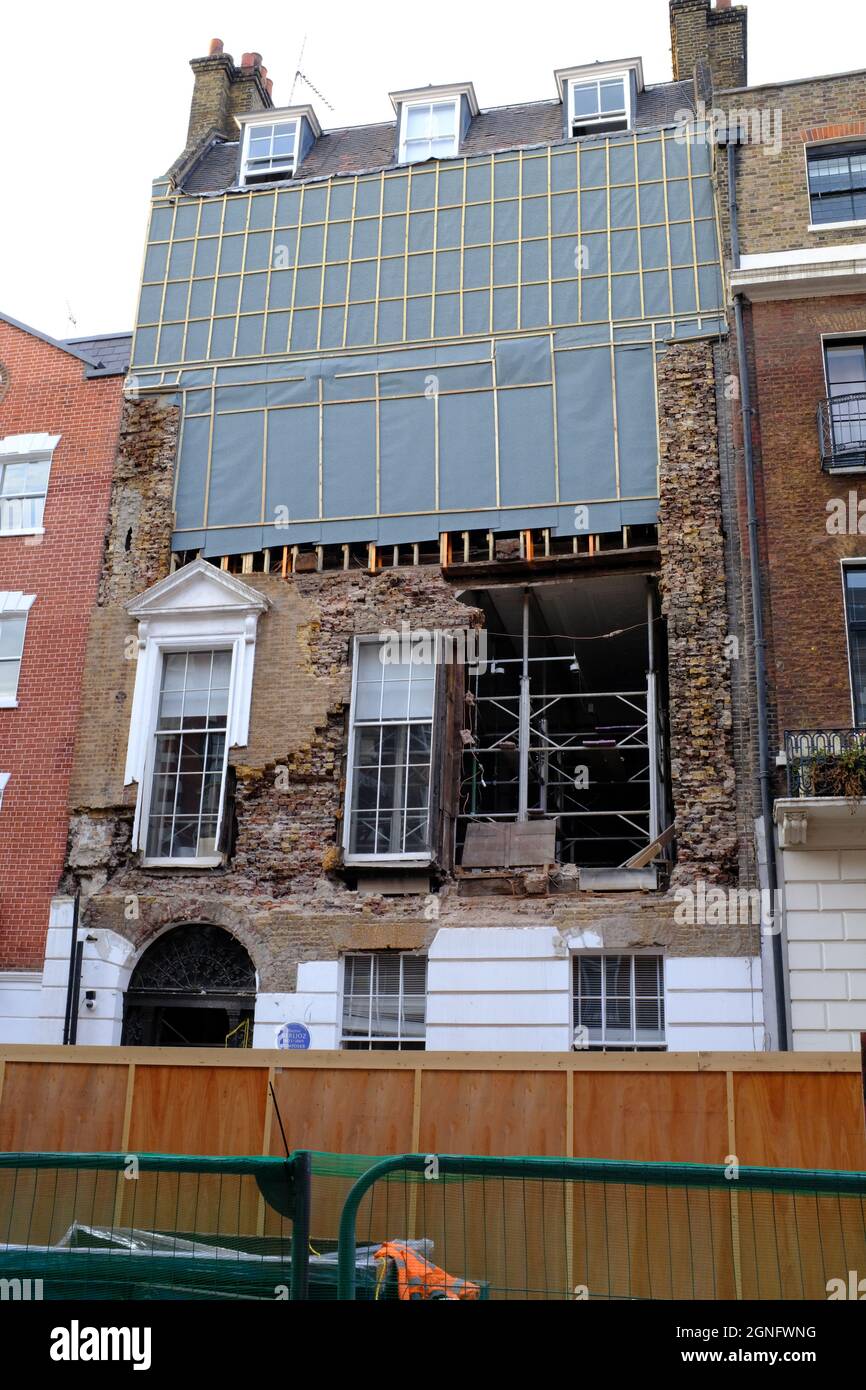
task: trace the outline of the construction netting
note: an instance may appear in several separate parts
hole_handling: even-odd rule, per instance
[[[160,1155],[0,1154],[0,1278],[5,1296],[56,1299],[448,1299],[453,1300],[826,1299],[835,1279],[847,1283],[850,1271],[866,1268],[866,1174],[552,1159],[405,1155],[388,1159],[300,1152],[281,1158],[201,1158]]]

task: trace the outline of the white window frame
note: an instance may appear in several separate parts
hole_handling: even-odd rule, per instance
[[[356,722],[355,718],[360,650],[366,644],[384,645],[384,640],[377,635],[367,634],[354,637],[352,651],[352,676],[346,768],[346,788],[343,809],[343,840],[344,862],[348,865],[398,865],[402,867],[428,867],[434,858],[433,843],[435,829],[432,820],[433,786],[436,763],[436,723],[438,707],[438,675],[440,652],[439,637],[436,633],[433,654],[434,685],[432,714],[429,721],[431,725],[431,746],[430,775],[428,787],[428,849],[422,854],[410,852],[406,853],[359,854],[350,850],[352,822],[351,811],[354,788],[354,753]],[[408,721],[384,721],[382,722],[412,723]],[[413,722],[428,723],[426,719]]]
[[[857,707],[853,663],[853,653],[851,641],[851,624],[849,616],[848,582],[847,570],[866,570],[866,555],[859,557],[843,557],[840,561],[840,572],[842,588],[842,609],[846,640],[846,654],[849,683],[851,718],[851,727],[855,729],[860,727],[857,722]]]
[[[425,953],[409,950],[395,951],[381,950],[361,951],[347,951],[341,959],[340,993],[338,1022],[339,1032],[339,1046],[340,1050],[363,1051],[391,1050],[419,1051],[426,1050],[427,1010],[429,995],[429,960]],[[400,961],[398,1020],[402,1013],[402,1003],[404,996],[404,976],[403,963],[406,958],[421,959],[425,960],[424,1030],[421,1038],[390,1036],[374,1034],[370,1026],[366,1038],[355,1035],[346,1035],[344,1031],[344,1020],[346,993],[346,963],[349,957],[369,957],[373,959],[383,956],[397,957]],[[372,989],[372,972],[371,968],[370,1012],[370,1025],[375,996]],[[375,1044],[387,1044],[398,1043],[398,1048],[379,1048]],[[406,1043],[417,1045],[407,1047],[399,1046]]]
[[[5,772],[0,772],[0,809],[2,809],[3,797],[10,778],[11,773]]]
[[[241,168],[239,181],[242,186],[254,186],[258,183],[293,177],[296,171],[302,119],[300,115],[287,113],[281,116],[272,110],[260,119],[244,121],[243,126]],[[295,133],[291,156],[283,158],[280,163],[271,165],[267,170],[261,169],[250,171],[249,166],[249,157],[250,132],[263,126],[275,126],[294,123]]]
[[[809,152],[823,149],[832,150],[832,146],[848,146],[862,142],[866,149],[866,137],[850,136],[834,137],[830,139],[805,142],[803,148],[805,183],[805,190],[808,212],[807,232],[818,233],[827,230],[862,229],[866,224],[866,217],[859,219],[844,219],[833,222],[812,223],[812,198],[809,171],[810,166]],[[844,250],[840,247],[840,253]]]
[[[27,624],[30,610],[37,596],[25,594],[19,591],[11,592],[0,592],[0,622],[4,618],[23,618],[24,620],[15,691],[10,695],[0,695],[0,708],[17,708],[19,704],[18,697],[18,690],[20,683],[20,677],[26,643]]]
[[[139,620],[136,677],[131,711],[125,782],[139,784],[131,846],[142,853],[143,865],[179,869],[212,868],[225,862],[223,853],[197,857],[157,858],[146,855],[156,738],[156,725],[164,653],[223,650],[232,652],[225,755],[217,841],[222,830],[229,749],[247,745],[258,618],[271,605],[266,597],[201,558],[171,574],[126,606],[129,613]]]
[[[630,72],[625,70],[592,74],[588,74],[570,77],[567,81],[567,94],[568,132],[569,138],[582,138],[573,134],[573,128],[576,120],[588,128],[585,133],[591,133],[592,127],[607,125],[610,121],[624,119],[625,125],[620,130],[627,131],[632,129],[633,117]],[[585,117],[576,117],[574,111],[574,88],[596,84],[601,105],[600,88],[601,84],[622,80],[624,92],[624,110]]]
[[[447,94],[435,95],[401,102],[400,111],[400,127],[398,163],[403,164],[425,163],[429,160],[455,158],[459,153],[461,137],[461,96]],[[418,160],[407,156],[406,147],[408,142],[407,129],[409,112],[419,108],[450,104],[454,112],[454,142],[452,151],[446,155],[427,155],[424,159]]]
[[[602,959],[602,1037],[589,1043],[588,1047],[574,1048],[581,1051],[665,1051],[668,1047],[667,1033],[668,1007],[666,988],[665,956],[661,951],[597,950],[572,951],[572,977],[570,983],[572,1026],[572,1037],[580,1025],[577,1019],[576,981],[578,977],[578,964],[581,959]],[[636,1006],[634,961],[639,958],[649,958],[659,962],[661,982],[660,992],[656,997],[661,1001],[663,1038],[659,1040],[643,1041],[636,1038]],[[633,1022],[632,1031],[635,1036],[630,1039],[606,1038],[606,996],[604,959],[626,957],[631,961],[630,976],[630,1003]]]
[[[140,830],[140,845],[143,865],[155,867],[214,867],[223,863],[224,857],[220,852],[205,856],[153,856],[147,854],[155,758],[158,743],[157,728],[162,675],[165,656],[169,654],[190,653],[230,652],[229,703],[227,711],[225,745],[221,773],[220,798],[215,839],[218,844],[223,827],[229,744],[229,724],[231,716],[231,704],[238,661],[237,641],[229,646],[217,640],[202,643],[179,637],[172,639],[159,639],[153,644],[158,657],[156,677],[153,683],[153,703],[149,714],[150,742],[144,772],[142,816]]]
[[[50,473],[54,450],[61,437],[43,433],[6,436],[0,442],[0,479],[7,465],[35,462],[48,462],[49,474],[42,499],[44,512],[50,480]],[[0,537],[44,535],[44,525],[28,526],[7,524],[10,519],[7,503],[17,499],[0,497]]]

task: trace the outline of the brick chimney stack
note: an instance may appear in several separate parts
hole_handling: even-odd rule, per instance
[[[189,124],[185,149],[189,152],[208,132],[215,131],[233,141],[239,137],[235,116],[272,108],[272,84],[262,63],[261,55],[253,51],[244,53],[240,67],[236,66],[231,55],[225,52],[222,40],[215,38],[210,41],[208,56],[191,60],[194,82]]]
[[[709,73],[714,91],[745,86],[747,82],[747,11],[745,5],[732,5],[731,0],[716,0],[715,8],[711,8],[710,0],[670,0],[670,21],[674,80],[694,79],[696,67]]]

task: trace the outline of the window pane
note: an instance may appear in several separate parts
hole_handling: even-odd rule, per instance
[[[26,463],[7,464],[3,471],[2,491],[4,496],[21,495],[25,492],[28,466]]]
[[[620,78],[616,80],[601,83],[601,109],[604,113],[625,111],[625,98],[624,83]]]
[[[582,84],[572,84],[572,109],[575,117],[583,117],[597,114],[599,107],[598,87],[596,82]]]
[[[426,138],[430,135],[431,115],[431,108],[429,104],[411,105],[407,107],[405,128],[407,140],[412,139]]]
[[[848,385],[851,393],[866,386],[866,350],[862,344],[847,344],[838,346],[827,346],[827,370],[830,383]]]
[[[849,609],[849,619],[853,622],[866,622],[866,568],[856,568],[846,567],[845,572]]]
[[[20,663],[17,659],[13,661],[0,659],[0,697],[12,698],[16,695],[20,667]]]
[[[431,133],[434,137],[453,136],[455,131],[456,107],[452,102],[438,103],[433,106],[432,117],[432,129]]]
[[[383,691],[381,719],[404,719],[408,718],[409,706],[410,682],[406,680],[393,681],[389,680],[385,683]]]
[[[22,616],[0,618],[0,660],[16,659],[20,658],[22,651],[26,619]]]

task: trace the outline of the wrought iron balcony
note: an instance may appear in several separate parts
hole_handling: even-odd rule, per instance
[[[789,797],[866,797],[866,728],[797,730],[785,732],[785,748]]]
[[[866,468],[866,392],[842,396],[836,396],[821,402],[818,409],[818,428],[823,469],[829,472],[862,469]]]

